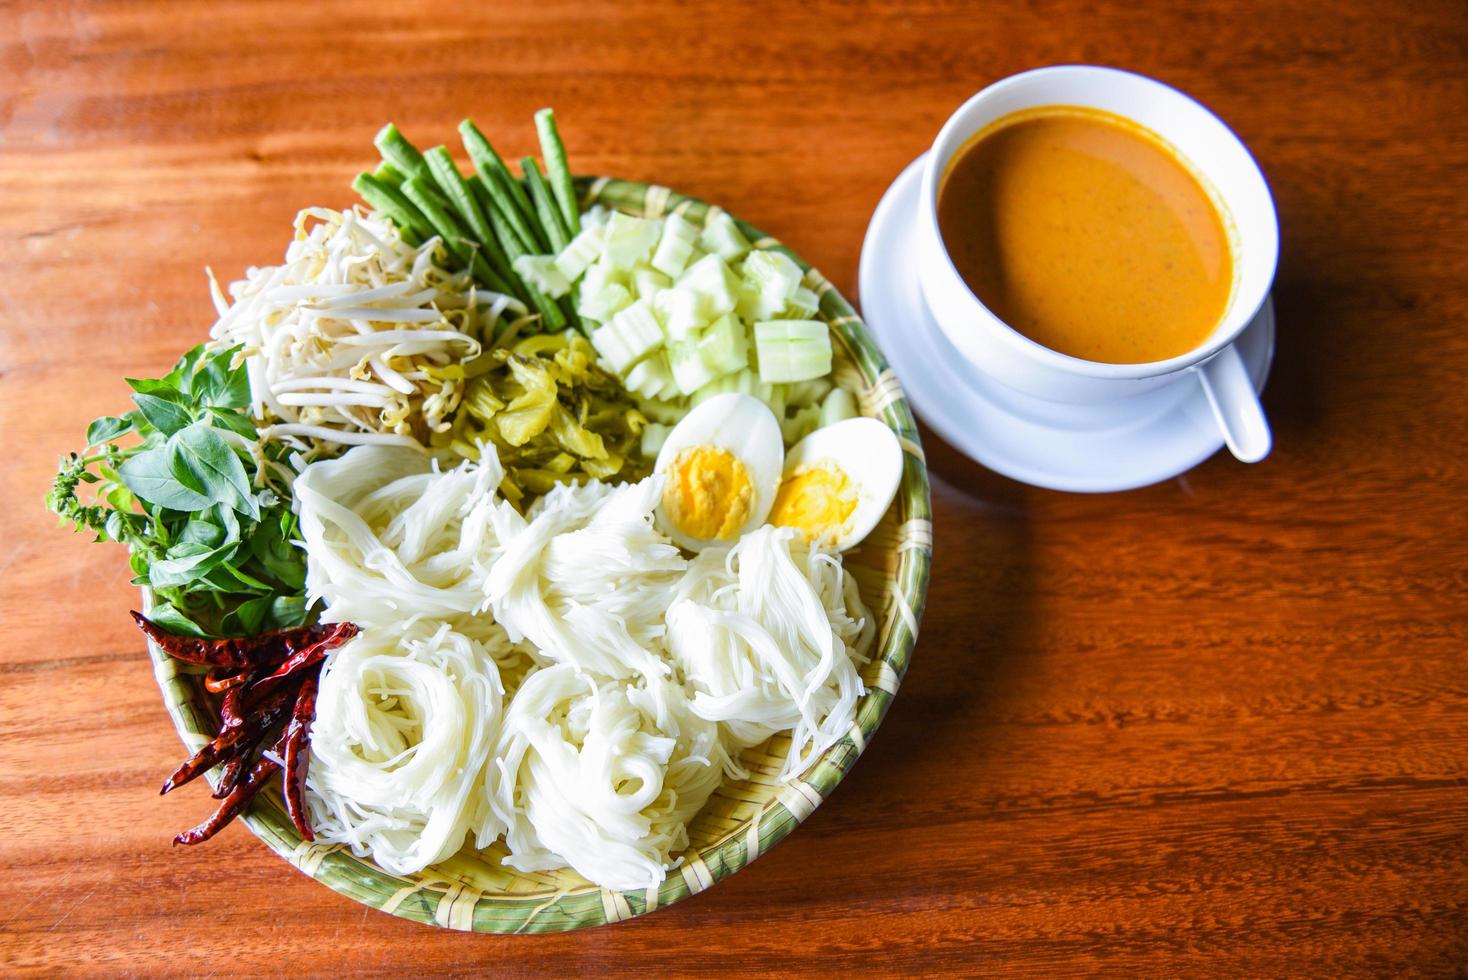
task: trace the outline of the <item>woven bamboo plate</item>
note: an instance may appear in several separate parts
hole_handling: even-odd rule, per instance
[[[896,432],[904,449],[904,472],[896,502],[870,537],[845,558],[879,624],[872,660],[862,674],[869,692],[859,701],[854,728],[795,779],[781,785],[776,778],[789,742],[786,735],[746,751],[741,760],[752,776],[746,781],[724,785],[689,826],[690,848],[659,888],[616,893],[594,885],[573,872],[523,873],[502,866],[503,843],[481,853],[471,848],[414,876],[394,876],[339,845],[306,844],[286,817],[276,781],[241,818],[264,843],[303,872],[355,901],[407,919],[465,931],[504,933],[560,931],[621,921],[656,910],[706,889],[745,866],[782,839],[829,795],[855,762],[887,712],[909,663],[923,610],[930,569],[932,530],[927,473],[914,418],[897,380],[852,307],[824,277],[775,240],[749,224],[739,224],[755,248],[783,250],[805,269],[805,284],[821,296],[820,313],[833,332],[838,380],[858,393],[862,414],[880,419]],[[596,203],[652,218],[674,211],[701,225],[711,206],[658,186],[606,178],[577,179],[584,206]],[[179,670],[177,663],[150,645],[150,655],[170,717],[187,748],[195,752],[214,733],[199,676]]]

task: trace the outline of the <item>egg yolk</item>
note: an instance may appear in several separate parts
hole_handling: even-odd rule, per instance
[[[807,542],[829,542],[845,525],[858,505],[857,494],[847,474],[832,462],[822,462],[798,470],[784,480],[777,493],[770,517],[771,524],[799,529]]]
[[[699,540],[730,540],[736,538],[747,521],[753,505],[754,492],[748,471],[742,462],[725,449],[709,446],[697,446],[682,450],[667,469],[662,504],[665,518],[682,533]]]

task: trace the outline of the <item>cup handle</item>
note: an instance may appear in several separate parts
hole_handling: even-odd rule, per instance
[[[1244,463],[1255,463],[1267,456],[1272,446],[1272,434],[1246,367],[1235,345],[1231,345],[1197,368],[1198,376],[1216,421],[1223,434],[1226,445],[1235,457]]]

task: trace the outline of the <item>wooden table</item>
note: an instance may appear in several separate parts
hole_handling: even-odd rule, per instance
[[[1468,464],[1468,294],[1468,8],[1459,1],[1317,5],[1241,0],[1204,5],[1116,2],[709,5],[681,13],[644,3],[473,4],[416,15],[402,2],[337,9],[310,3],[56,3],[0,3],[0,493],[6,515],[0,568],[0,970],[545,973],[838,972],[1445,973],[1468,965]],[[1282,221],[1278,356],[1265,400],[1277,434],[1274,455],[1252,468],[1220,456],[1170,483],[1121,495],[1073,496],[1008,483],[928,437],[936,506],[936,564],[922,638],[900,698],[855,775],[786,843],[713,891],[630,924],[547,938],[468,936],[418,926],[357,906],[290,869],[238,826],[200,850],[171,850],[170,835],[206,810],[202,791],[159,800],[155,787],[180,754],[127,609],[134,603],[121,552],[64,533],[40,508],[57,455],[78,446],[86,422],[127,404],[123,375],[152,376],[201,337],[212,319],[202,266],[226,279],[279,258],[298,207],[351,204],[350,177],[373,159],[372,133],[390,118],[432,143],[470,114],[514,157],[533,149],[532,110],[553,103],[579,170],[655,180],[721,203],[796,247],[851,292],[864,226],[882,191],[968,93],[1019,69],[1065,61],[1114,63],[1176,83],[1218,111],[1255,151],[1274,188]]]

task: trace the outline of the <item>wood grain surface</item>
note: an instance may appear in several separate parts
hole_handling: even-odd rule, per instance
[[[0,597],[0,972],[673,974],[834,973],[1450,974],[1468,969],[1468,400],[1468,7],[1459,0],[1317,4],[1260,0],[1189,4],[1070,0],[999,3],[537,4],[84,3],[0,3]],[[203,789],[158,799],[156,786],[181,755],[127,611],[134,601],[121,551],[65,533],[40,505],[58,455],[78,446],[86,423],[127,403],[123,376],[158,374],[212,322],[202,266],[227,279],[279,258],[298,207],[351,204],[350,177],[374,158],[371,135],[388,118],[430,144],[471,114],[512,159],[533,150],[532,110],[553,103],[578,170],[657,181],[722,204],[796,247],[851,296],[863,229],[884,188],[968,94],[1014,71],[1061,61],[1106,63],[1149,73],[1200,97],[1251,145],[1272,185],[1282,219],[1278,356],[1265,400],[1277,437],[1273,456],[1251,468],[1220,456],[1167,484],[1121,495],[1075,496],[1029,488],[989,474],[928,436],[936,510],[935,577],[914,665],[879,737],[835,797],[779,848],[711,892],[631,923],[554,937],[474,937],[421,927],[357,906],[296,872],[236,826],[202,849],[172,850],[169,837],[207,811]]]

